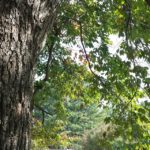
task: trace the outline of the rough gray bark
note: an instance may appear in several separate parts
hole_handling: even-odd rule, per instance
[[[30,135],[31,113],[31,103],[33,87],[33,71],[36,61],[37,56],[40,49],[42,48],[43,42],[46,38],[46,34],[50,27],[53,23],[55,16],[57,1],[55,0],[0,0],[0,150],[26,150],[30,149]]]

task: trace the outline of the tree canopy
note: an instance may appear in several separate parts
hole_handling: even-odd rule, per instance
[[[97,147],[114,149],[118,148],[133,149],[149,149],[150,139],[150,50],[150,21],[150,3],[146,0],[120,0],[116,1],[110,0],[106,1],[92,0],[73,0],[68,3],[63,2],[58,10],[56,19],[48,38],[45,46],[39,55],[36,72],[37,76],[35,80],[34,107],[33,114],[33,143],[43,146],[53,146],[54,148],[65,147],[73,147],[72,145],[78,143],[84,149],[95,150]],[[116,37],[120,43],[113,43],[112,37]],[[87,147],[88,143],[94,146],[91,149]],[[86,141],[82,141],[83,134],[85,134]],[[88,134],[84,131],[92,129]],[[99,132],[92,133],[95,128]],[[116,45],[112,50],[111,45]],[[106,127],[103,131],[100,129]],[[103,134],[103,138],[99,137]],[[109,131],[109,126],[111,126]]]

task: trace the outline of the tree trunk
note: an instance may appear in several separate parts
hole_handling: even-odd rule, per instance
[[[30,150],[30,135],[31,113],[31,103],[33,87],[33,74],[34,68],[39,51],[42,47],[44,40],[45,42],[47,32],[52,24],[55,17],[55,13],[57,2],[56,0],[0,0],[0,150]]]

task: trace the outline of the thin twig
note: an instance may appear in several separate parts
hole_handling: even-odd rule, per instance
[[[95,73],[92,69],[92,65],[91,64],[88,56],[87,53],[84,43],[83,37],[82,24],[80,23],[79,22],[80,26],[80,38],[81,44],[85,55],[86,61],[87,59],[88,66],[91,72],[95,77],[99,79],[102,85],[105,86],[105,84],[103,80],[102,81],[102,77],[101,77]]]
[[[49,70],[49,66],[52,59],[52,51],[54,47],[55,42],[53,41],[50,46],[48,45],[47,44],[48,50],[48,58],[47,63],[45,69],[45,78],[42,80],[47,81],[48,80]]]
[[[47,111],[42,107],[36,104],[34,106],[41,111],[47,114],[48,115],[53,115],[51,113]]]
[[[126,22],[125,33],[127,45],[128,47],[128,43],[129,31],[131,31],[131,23],[132,19],[131,10],[131,5],[129,1],[127,0],[125,0],[126,8],[125,12],[126,10],[125,14],[126,12]]]

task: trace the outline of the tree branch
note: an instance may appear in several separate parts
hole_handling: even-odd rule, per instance
[[[34,106],[41,111],[48,115],[53,115],[51,113],[47,111],[42,107],[36,104]]]
[[[45,69],[45,79],[44,77],[43,81],[47,81],[48,80],[49,68],[50,63],[52,59],[52,51],[54,47],[55,42],[53,41],[50,46],[48,45],[47,44],[48,50],[48,58],[47,63]]]
[[[126,18],[126,22],[125,26],[126,24],[125,29],[125,33],[127,45],[128,45],[128,42],[129,32],[131,29],[131,23],[132,19],[131,10],[131,5],[129,1],[127,0],[125,0],[125,3],[126,7],[125,5],[126,10],[125,8]]]
[[[43,108],[40,106],[36,104],[33,105],[42,112],[42,124],[44,124],[45,118],[45,114],[50,115],[51,117],[52,114],[51,113],[47,111]]]
[[[95,77],[99,79],[102,85],[105,86],[105,84],[103,80],[102,81],[102,77],[101,77],[95,73],[92,69],[92,67],[89,59],[87,53],[84,43],[83,36],[82,26],[81,22],[79,22],[80,28],[80,38],[81,44],[85,55],[86,61],[87,59],[88,66],[91,72]]]
[[[52,41],[50,45],[50,47],[47,43],[48,50],[48,54],[49,54],[46,66],[45,71],[45,79],[44,77],[43,81],[47,81],[48,80],[49,66],[50,62],[52,58],[52,53],[56,40],[56,38],[60,35],[61,31],[61,27],[58,27],[56,23],[53,25],[53,29],[54,29],[52,34],[53,34],[52,40],[50,41]]]

